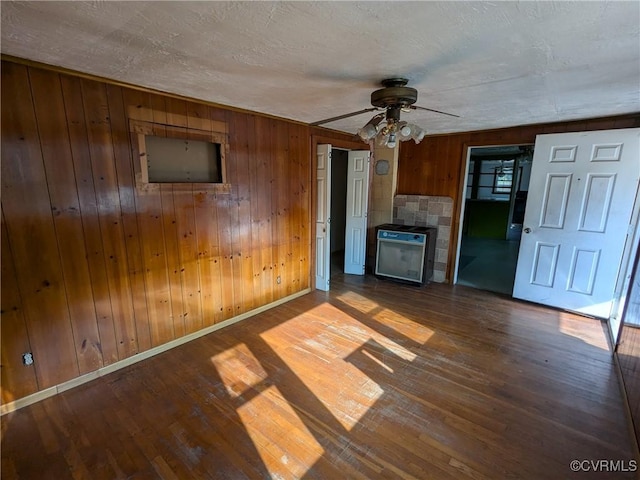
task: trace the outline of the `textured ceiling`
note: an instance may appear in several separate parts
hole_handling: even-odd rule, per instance
[[[417,105],[459,114],[458,119],[427,112],[403,113],[402,118],[426,128],[431,133],[463,131],[640,112],[640,2],[262,2],[2,2],[2,53],[165,91],[305,122],[311,122],[370,107],[370,94],[384,77],[406,76],[419,93]],[[326,125],[334,129],[354,132],[374,114],[368,113]]]

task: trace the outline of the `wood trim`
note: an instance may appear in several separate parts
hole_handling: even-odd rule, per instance
[[[187,96],[180,95],[153,88],[133,84],[93,74],[22,58],[6,54],[0,54],[0,60],[35,68],[52,71],[56,73],[78,77],[83,79],[95,81],[147,93],[161,95],[169,98],[191,102],[195,102],[212,107],[240,113],[248,114],[308,126],[308,123],[255,111]]]
[[[220,164],[222,181],[218,183],[195,182],[214,192],[227,194],[231,192],[231,187],[227,170],[227,154],[229,150],[229,137],[227,133],[228,128],[226,122],[206,122],[201,126],[213,128],[219,128],[219,130],[206,130],[181,127],[176,125],[155,123],[142,120],[130,119],[129,124],[130,131],[132,135],[133,149],[136,153],[135,157],[139,160],[136,169],[138,173],[136,177],[136,188],[142,192],[157,191],[161,189],[162,185],[171,185],[173,189],[188,191],[192,191],[194,183],[175,182],[171,183],[158,183],[149,181],[146,148],[146,135],[156,135],[161,128],[163,135],[170,138],[181,138],[203,140],[220,144]],[[139,113],[139,109],[133,109]],[[153,112],[150,108],[146,110]]]
[[[603,130],[614,128],[628,128],[624,126],[610,127],[612,119],[618,122],[640,122],[640,111],[616,115],[580,118],[567,120],[562,120],[555,122],[542,122],[504,127],[499,127],[483,130],[473,130],[445,133],[438,133],[430,134],[424,138],[450,137],[456,135],[469,135],[467,136],[496,134],[499,136],[506,131],[514,129],[522,129],[526,128],[536,130],[545,130],[553,127],[551,126],[575,126],[575,130],[566,130],[567,134],[569,132],[583,131],[579,129],[581,124],[586,128],[586,125],[592,125],[596,127],[598,122],[602,123],[601,128],[596,129]],[[513,141],[504,143],[497,143],[494,145],[479,145],[482,146],[489,146],[514,145]],[[525,142],[516,144],[523,145],[528,143],[532,144],[535,142]],[[546,131],[543,133],[555,133],[552,131]]]
[[[104,376],[126,367],[142,361],[219,330],[252,317],[302,296],[310,293],[311,289],[307,288],[286,297],[281,298],[265,305],[189,334],[155,347],[89,373],[32,394],[11,402],[0,405],[0,416],[2,416],[56,395]]]
[[[134,106],[130,106],[127,110],[128,116],[131,122],[143,129],[147,126],[152,131],[154,127],[166,127],[170,129],[182,129],[187,128],[187,131],[200,132],[204,135],[212,133],[221,135],[228,139],[229,128],[227,122],[223,121],[215,120],[194,115],[173,115],[162,122],[154,120],[163,112],[146,107]],[[148,121],[149,118],[154,118],[153,122]]]

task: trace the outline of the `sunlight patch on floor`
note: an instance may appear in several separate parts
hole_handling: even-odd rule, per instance
[[[347,333],[352,337],[360,337],[359,340],[363,346],[365,344],[370,340],[374,340],[390,352],[403,359],[410,362],[416,359],[416,354],[415,354],[401,345],[361,323],[354,319],[350,319],[355,323],[352,325],[345,325],[341,324],[337,326],[330,325],[329,330],[335,331],[337,335]]]
[[[260,363],[243,342],[212,357],[211,360],[217,371],[229,395],[234,399],[250,388],[267,378],[267,374]]]
[[[370,315],[375,320],[383,324],[387,328],[391,329],[408,338],[418,343],[423,344],[427,342],[434,332],[429,328],[415,321],[410,319],[394,310],[389,309],[368,298],[353,292],[348,292],[337,296],[337,299],[346,305],[359,311]]]
[[[312,394],[334,417],[347,431],[351,430],[385,391],[365,373],[347,360],[357,352],[375,336],[379,343],[384,342],[405,357],[416,356],[405,349],[375,332],[329,303],[324,303],[306,312],[324,321],[309,325],[308,319],[291,319],[259,335],[274,351]],[[305,327],[296,328],[296,322],[306,322]],[[380,368],[389,369],[381,364]],[[354,397],[353,392],[360,393]],[[289,339],[283,343],[283,338]]]
[[[600,320],[595,318],[583,317],[567,312],[558,312],[558,330],[562,333],[579,339],[588,344],[603,350],[609,351],[609,347],[604,328],[593,329],[591,325],[586,328],[586,323],[600,324]]]
[[[336,298],[349,306],[358,310],[364,313],[369,313],[381,307],[377,302],[376,302],[355,292],[350,291],[339,295],[338,294]]]
[[[275,386],[270,386],[259,395],[240,406],[237,411],[239,416],[263,462],[273,478],[303,478],[309,466],[313,464],[324,454],[324,450],[280,392]],[[263,413],[269,411],[269,416]]]
[[[418,323],[390,309],[382,309],[372,317],[383,324],[388,328],[393,330],[403,335],[420,344],[424,344],[431,338],[434,333],[433,330]]]

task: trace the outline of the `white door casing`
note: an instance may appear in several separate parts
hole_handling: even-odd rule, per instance
[[[345,259],[344,270],[346,274],[364,275],[365,271],[366,249],[367,218],[369,183],[369,171],[370,151],[364,150],[362,151],[349,151],[348,158],[346,217],[345,246]]]
[[[317,290],[329,291],[330,271],[330,258],[331,254],[330,241],[331,185],[331,145],[322,144],[317,146],[317,166],[316,189],[317,195],[316,218],[316,238],[315,249],[316,253],[315,264],[316,271],[315,278],[315,286]]]
[[[602,318],[609,317],[624,250],[629,234],[631,217],[640,177],[640,128],[602,131],[541,135],[536,139],[528,196],[513,293],[514,297]]]

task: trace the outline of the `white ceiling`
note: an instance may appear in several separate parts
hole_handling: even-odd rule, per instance
[[[566,2],[198,2],[0,2],[2,53],[178,94],[310,123],[370,106],[370,93],[387,77],[406,76],[419,93],[417,105],[459,114],[461,119],[425,112],[403,113],[402,118],[426,128],[429,133],[464,131],[640,112],[640,2]],[[334,129],[355,132],[374,114],[367,113],[326,125]]]

